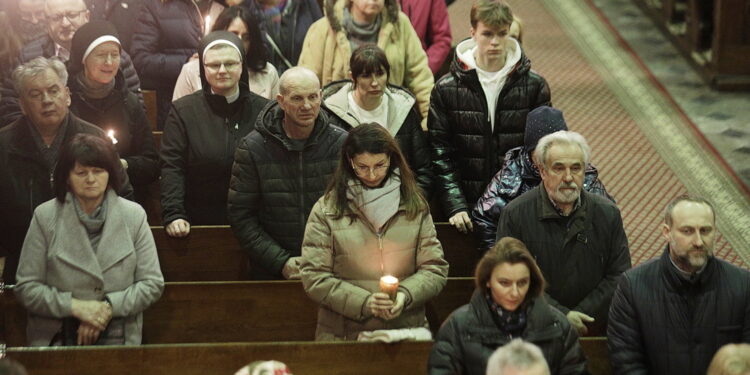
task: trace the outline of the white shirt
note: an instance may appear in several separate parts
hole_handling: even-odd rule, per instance
[[[349,110],[359,122],[361,124],[374,122],[379,124],[387,129],[388,127],[388,112],[387,99],[385,95],[381,98],[381,102],[378,107],[371,111],[368,111],[360,107],[356,102],[353,95],[354,91],[350,91],[348,94]]]

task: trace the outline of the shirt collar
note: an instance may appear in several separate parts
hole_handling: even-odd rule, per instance
[[[55,46],[55,56],[59,57],[63,62],[67,62],[70,58],[70,51],[66,48],[55,42],[54,44]]]

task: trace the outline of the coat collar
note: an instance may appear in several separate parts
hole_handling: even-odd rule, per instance
[[[391,135],[395,137],[398,132],[416,103],[416,99],[408,92],[404,89],[395,85],[387,84],[383,100],[387,100],[388,110],[388,123],[386,127]],[[323,106],[353,128],[360,124],[358,120],[353,116],[350,110],[348,94],[353,90],[353,82],[349,80],[334,81],[323,89]]]
[[[109,188],[105,196],[108,208],[107,217],[103,228],[100,242],[101,246],[97,253],[93,250],[84,227],[79,223],[79,219],[72,202],[73,196],[68,194],[64,203],[58,206],[59,212],[59,219],[56,224],[60,251],[58,257],[71,266],[77,268],[91,276],[99,282],[104,283],[104,273],[133,251],[132,242],[128,235],[128,231],[122,229],[126,227],[118,196]],[[132,244],[126,247],[125,244]]]
[[[681,292],[692,289],[704,288],[712,282],[713,276],[717,267],[717,260],[710,256],[704,269],[696,278],[693,282],[686,280],[679,275],[678,271],[673,264],[670,258],[669,251],[669,245],[666,245],[659,261],[664,279],[669,288],[674,292]]]
[[[556,324],[550,311],[550,307],[543,296],[533,299],[527,311],[527,326],[523,329],[522,337],[527,340],[533,342],[537,342],[551,339],[561,335],[562,331]],[[490,334],[484,339],[500,343],[504,343],[510,339],[506,336],[497,335],[498,329],[491,315],[491,311],[485,298],[483,289],[476,289],[473,294],[470,303],[476,315],[479,322],[484,326],[488,326],[492,328]]]
[[[282,144],[286,148],[291,151],[293,147],[290,142],[288,137],[283,129],[282,123],[284,117],[284,113],[277,101],[270,101],[258,116],[258,120],[256,124],[256,130],[265,138],[269,138],[274,139]],[[331,131],[327,116],[321,109],[316,119],[313,130],[305,145],[305,149],[315,145],[323,134],[327,131]]]

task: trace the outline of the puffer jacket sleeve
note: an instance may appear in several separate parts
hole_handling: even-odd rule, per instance
[[[536,98],[534,108],[541,106],[552,106],[551,97],[551,93],[550,88],[546,80],[541,76],[534,73],[540,81],[540,86]]]
[[[462,374],[465,367],[464,362],[459,321],[455,312],[442,324],[431,350],[428,361],[428,375],[455,375]]]
[[[329,224],[329,219],[324,211],[324,195],[314,206],[308,219],[305,231],[302,247],[302,259],[300,265],[301,279],[306,292],[309,297],[324,307],[355,321],[362,321],[372,316],[370,310],[366,308],[366,302],[371,293],[363,288],[336,277],[333,273],[333,266],[334,252],[331,228]]]
[[[46,284],[47,274],[47,260],[50,242],[53,235],[50,229],[49,221],[54,221],[54,218],[43,217],[38,207],[34,213],[31,223],[26,235],[20,255],[15,292],[23,306],[31,313],[44,317],[61,318],[72,316],[72,292],[65,292]]]
[[[323,69],[325,45],[327,38],[327,33],[332,31],[328,20],[324,17],[314,22],[310,27],[305,37],[298,61],[298,66],[306,67],[311,70],[317,75],[319,79],[323,80]]]
[[[627,270],[631,268],[631,260],[627,238],[625,234],[619,209],[615,206],[612,206],[611,220],[607,223],[602,223],[612,230],[610,242],[606,244],[608,252],[604,257],[606,267],[604,277],[599,283],[596,288],[589,293],[585,298],[573,309],[591,315],[600,310],[612,296],[616,287],[617,279]]]
[[[437,296],[446,284],[449,265],[445,259],[441,244],[438,239],[433,221],[429,211],[425,211],[421,219],[419,238],[419,244],[416,250],[416,260],[417,272],[402,281],[399,286],[399,290],[405,292],[407,296],[405,303],[405,309],[422,306],[431,299]]]
[[[152,233],[147,221],[145,211],[138,206],[139,216],[134,220],[135,227],[131,228],[133,235],[134,246],[136,257],[136,266],[133,284],[123,290],[107,293],[107,298],[111,303],[113,317],[120,317],[130,316],[142,312],[156,301],[162,294],[164,287],[164,280],[160,267],[157,252]]]
[[[420,40],[407,16],[400,12],[399,15],[399,31],[404,39],[405,68],[403,85],[416,97],[417,103],[422,119],[426,119],[430,110],[430,97],[434,84],[434,77],[429,67],[427,57],[422,47]],[[427,131],[427,121],[422,120],[422,126],[423,130]]]
[[[160,45],[161,31],[159,27],[159,20],[154,7],[158,5],[159,1],[148,1],[143,4],[137,21],[136,30],[134,34],[131,49],[133,57],[133,62],[138,71],[141,75],[141,79],[148,82],[175,82],[182,66],[187,60],[187,56],[180,54],[169,54],[162,52],[162,48]]]
[[[285,249],[262,228],[258,217],[263,197],[260,188],[260,180],[247,137],[240,142],[235,154],[235,159],[232,169],[228,199],[228,216],[232,229],[244,250],[248,252],[251,262],[258,265],[264,269],[281,277],[281,272],[290,255],[289,251]]]
[[[408,138],[410,145],[410,150],[401,150],[406,152],[406,156],[414,174],[417,182],[428,202],[431,198],[433,189],[433,181],[434,177],[432,169],[432,162],[430,146],[427,136],[420,126],[420,117],[415,108],[413,108],[408,115],[404,125],[408,127]]]
[[[614,374],[648,374],[647,357],[642,342],[640,323],[633,308],[631,287],[629,278],[626,274],[620,280],[616,289],[610,306],[607,332],[608,346],[612,368]]]
[[[162,137],[160,154],[161,162],[161,179],[160,183],[161,191],[162,218],[163,224],[167,225],[173,221],[179,219],[189,220],[184,204],[186,188],[186,173],[188,153],[188,141],[185,123],[176,107],[173,104],[166,121]]]
[[[478,249],[482,254],[490,249],[495,243],[497,231],[497,223],[503,210],[510,200],[514,198],[511,194],[518,191],[521,184],[520,166],[512,160],[510,150],[506,155],[505,164],[501,170],[495,175],[478,201],[472,211],[472,219],[475,225],[475,233],[479,242]]]
[[[145,111],[145,106],[141,88],[140,80],[138,76],[130,56],[126,51],[122,50],[121,55],[121,63],[120,70],[122,71],[125,81],[126,87],[127,85],[129,91],[134,93],[138,98],[139,103]]]
[[[124,158],[128,164],[127,172],[132,184],[140,186],[148,185],[153,182],[158,178],[160,173],[159,164],[159,156],[156,147],[153,134],[141,104],[132,96],[128,98],[128,107],[132,118],[131,123],[133,130],[132,155]]]
[[[430,21],[428,25],[429,30],[428,33],[431,43],[426,50],[429,66],[434,75],[439,71],[451,50],[452,35],[446,3],[441,0],[432,0],[430,8]]]
[[[616,204],[616,200],[607,192],[605,187],[603,183],[598,178],[598,170],[593,165],[589,164],[587,167],[585,174],[584,185],[586,191],[606,198],[612,202]]]
[[[468,206],[460,186],[460,177],[455,163],[456,149],[453,144],[453,138],[452,127],[447,113],[445,113],[440,86],[438,83],[432,91],[429,115],[429,138],[431,145],[433,171],[435,178],[435,189],[447,217],[451,217],[461,211],[468,211]]]

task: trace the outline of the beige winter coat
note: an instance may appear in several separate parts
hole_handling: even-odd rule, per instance
[[[358,218],[352,222],[346,217],[334,220],[332,206],[325,201],[326,196],[320,198],[313,208],[308,220],[302,247],[302,259],[300,267],[303,284],[308,295],[320,304],[316,334],[316,340],[356,340],[359,332],[372,330],[423,327],[427,326],[424,304],[439,294],[446,282],[448,267],[429,211],[425,211],[412,220],[408,220],[403,205],[384,226],[379,238],[371,225],[357,209]],[[399,290],[407,295],[404,309],[398,318],[388,321],[374,317],[364,303],[373,292],[379,292],[379,278],[385,274],[396,276],[400,281]]]
[[[390,71],[389,82],[407,88],[416,98],[422,119],[426,119],[428,115],[430,94],[434,84],[433,75],[428,65],[428,61],[420,40],[406,15],[398,10],[398,5],[394,0],[392,5],[384,7],[382,11],[382,22],[377,43],[384,51],[391,67]],[[326,0],[325,9],[326,16],[313,23],[307,33],[298,64],[314,71],[324,85],[337,80],[348,79],[349,63],[352,51],[343,24],[343,13],[350,0]]]

